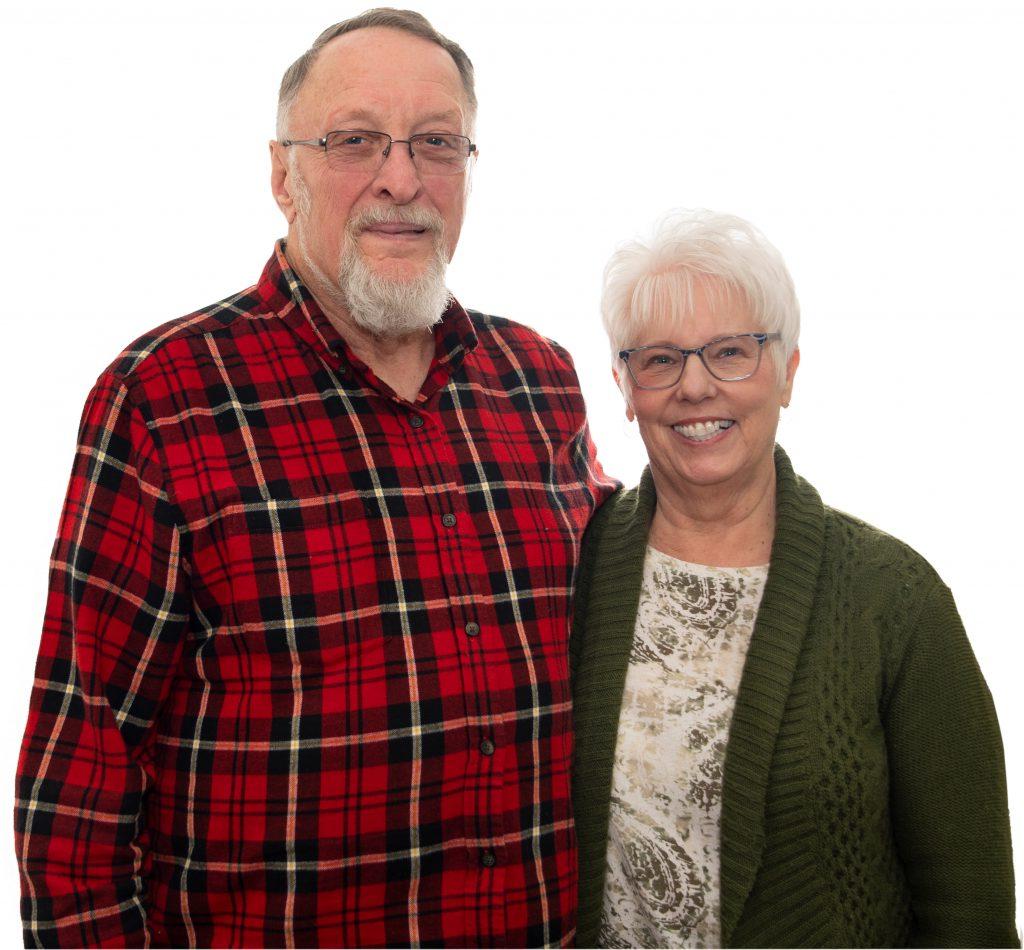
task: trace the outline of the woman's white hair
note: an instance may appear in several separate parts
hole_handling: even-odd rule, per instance
[[[626,242],[613,255],[605,267],[601,305],[603,322],[610,341],[614,363],[619,351],[629,346],[648,323],[669,314],[681,319],[692,313],[694,286],[698,285],[712,301],[721,304],[738,299],[745,305],[759,330],[781,334],[779,349],[783,358],[773,360],[781,382],[785,377],[786,363],[798,345],[800,314],[793,283],[780,253],[752,224],[736,216],[700,209],[672,211],[659,221],[650,240]]]

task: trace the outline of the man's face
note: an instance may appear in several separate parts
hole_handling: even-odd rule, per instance
[[[439,239],[444,241],[439,251],[446,261],[452,256],[461,230],[467,194],[468,172],[446,176],[420,176],[405,145],[395,145],[381,167],[374,172],[332,167],[321,148],[273,145],[274,194],[289,222],[288,249],[293,265],[301,257],[314,270],[333,279],[342,272],[348,241],[366,269],[378,278],[399,284],[421,278],[437,261]],[[323,49],[291,109],[286,135],[294,139],[318,138],[333,130],[356,129],[387,132],[396,140],[432,130],[470,135],[468,110],[459,71],[447,52],[429,41],[389,28],[367,28],[337,37]],[[359,223],[360,216],[377,212],[377,221],[391,212],[421,222],[418,228],[405,228],[391,224]],[[443,236],[436,227],[421,227],[429,219],[443,225]]]

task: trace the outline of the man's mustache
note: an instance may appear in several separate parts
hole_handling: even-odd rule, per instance
[[[442,234],[444,230],[444,219],[436,212],[426,208],[411,206],[406,207],[386,206],[371,206],[358,212],[349,220],[348,229],[352,234],[357,234],[370,227],[388,224],[401,224]]]

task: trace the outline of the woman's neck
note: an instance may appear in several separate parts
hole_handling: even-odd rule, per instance
[[[775,531],[775,469],[770,458],[769,463],[744,483],[733,485],[689,486],[676,483],[664,484],[665,480],[652,468],[657,495],[657,502],[648,541],[658,550],[677,558],[695,563],[724,567],[754,566],[768,563]]]

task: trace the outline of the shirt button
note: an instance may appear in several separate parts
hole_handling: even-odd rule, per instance
[[[474,637],[478,636],[480,632],[480,627],[478,623],[474,622],[469,622],[465,625],[464,629],[467,636]]]
[[[492,755],[494,753],[495,749],[494,743],[489,739],[484,739],[480,745],[480,750],[483,755],[488,756]]]
[[[418,415],[412,415],[409,420],[409,422],[412,428],[417,429],[423,427],[424,421],[422,417]]]
[[[441,520],[443,525],[450,528],[455,526],[457,520],[455,514],[447,513],[443,515]]]
[[[485,850],[481,856],[481,863],[484,867],[489,868],[494,867],[496,863],[496,856],[491,850]]]

